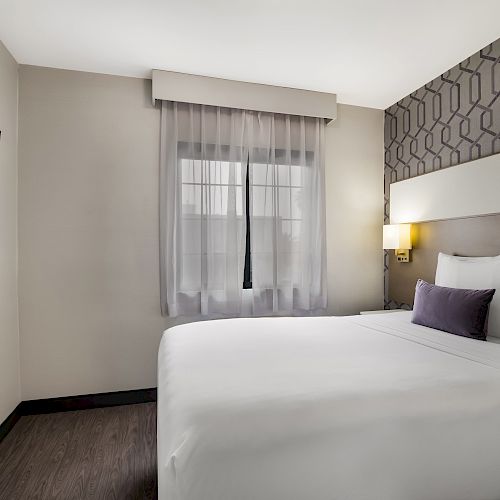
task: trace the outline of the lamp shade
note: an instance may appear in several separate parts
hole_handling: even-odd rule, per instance
[[[383,226],[383,249],[412,249],[411,238],[411,224],[389,224]]]

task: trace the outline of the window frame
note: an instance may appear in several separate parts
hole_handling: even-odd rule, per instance
[[[244,184],[239,185],[245,194],[244,212],[242,216],[245,220],[245,247],[244,266],[242,290],[253,289],[252,274],[251,222],[250,209],[250,158],[248,153],[246,160],[246,174]],[[181,163],[181,172],[180,185],[193,185],[202,186],[203,183],[194,181],[194,176],[192,181],[184,181],[182,177],[183,171],[181,160],[201,160],[201,158],[194,158],[191,156],[186,156],[182,155],[179,159],[179,163]],[[304,186],[297,185],[293,185],[290,173],[289,185],[281,187],[292,189],[292,188],[300,188]],[[294,218],[291,213],[288,217],[282,221],[303,221],[303,218]],[[310,151],[306,151],[306,162],[312,160],[313,155]],[[272,185],[252,184],[252,186],[261,187],[278,187],[273,184]],[[210,161],[228,161],[215,158],[207,160]],[[221,182],[216,184],[224,187],[225,183]],[[289,166],[283,162],[278,165]],[[294,165],[300,168],[301,165]]]

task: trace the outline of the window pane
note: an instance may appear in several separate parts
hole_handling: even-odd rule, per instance
[[[201,186],[197,185],[189,185],[184,184],[182,187],[182,214],[201,214]]]
[[[279,243],[278,248],[280,251],[284,251],[289,248],[290,248],[292,240],[292,221],[288,220],[281,220],[280,222]]]
[[[199,160],[181,159],[182,171],[182,182],[187,183],[185,182],[193,183],[193,182],[197,183],[201,183],[201,161]]]
[[[238,186],[235,191],[236,199],[236,215],[241,217],[242,215],[243,217],[243,195],[242,186]]]
[[[207,203],[208,211],[211,215],[227,215],[228,205],[228,186],[210,186],[210,188],[203,190],[207,193],[208,197]]]
[[[300,246],[302,226],[303,222],[301,221],[291,221],[291,244],[292,242],[290,249],[292,252],[296,252],[300,251]]]
[[[302,209],[303,197],[303,188],[291,188],[291,218],[296,219],[301,219],[303,211]]]
[[[182,183],[201,183],[203,178],[203,183],[210,184],[233,184],[242,185],[242,165],[237,162],[233,162],[181,159]]]
[[[293,165],[291,167],[291,185],[294,186],[302,186],[303,184],[302,177],[303,173],[303,169],[304,167]]]
[[[208,254],[210,255],[214,253],[223,253],[226,251],[227,229],[227,222],[225,217],[212,217],[209,222],[210,226],[210,232],[209,230],[210,237],[207,242],[207,246]]]
[[[259,287],[263,288],[268,287],[272,287],[273,279],[273,252],[265,253],[257,253],[253,252],[252,255],[253,271],[252,280],[254,284],[257,283]]]
[[[300,250],[300,246],[301,226],[302,222],[293,220],[281,220],[279,225],[280,229],[278,236],[279,237],[278,242],[279,243],[278,248],[279,251],[288,252],[296,252]]]
[[[229,176],[230,164],[227,162],[210,162],[209,171],[210,173],[210,177],[207,182],[219,184],[228,184],[229,180]]]
[[[284,188],[280,187],[278,188],[279,202],[279,217],[288,219],[291,218],[291,203],[290,188],[286,187]]]
[[[201,253],[201,220],[199,216],[195,216],[191,217],[182,217],[182,253]]]
[[[273,175],[273,170],[271,166],[266,164],[257,163],[252,165],[251,170],[252,168],[252,184],[266,185],[272,183]]]
[[[266,216],[271,217],[273,213],[273,203],[272,188],[270,187],[252,186],[252,195],[253,217],[261,217]]]
[[[278,281],[278,285],[282,286],[289,285],[292,279],[294,254],[285,252],[283,253],[279,253],[279,257],[277,260],[277,265],[278,269],[277,276],[279,277]]]
[[[208,278],[209,288],[212,290],[224,290],[225,281],[226,273],[226,254],[217,253],[210,256],[208,260]]]
[[[223,288],[226,269],[228,248],[237,248],[239,242],[227,240],[229,226],[232,236],[234,227],[240,237],[243,229],[244,217],[242,176],[243,166],[238,162],[207,160],[194,160],[186,158],[180,160],[181,183],[182,229],[182,267],[180,275],[181,288],[186,291],[198,290],[201,285],[201,263],[203,254],[207,260],[208,283],[210,287]],[[202,217],[210,227],[210,231],[201,231],[205,226],[202,222]]]
[[[269,217],[254,217],[251,222],[252,222],[251,230],[253,246],[252,260],[255,252],[272,252],[273,250],[274,234],[275,226],[273,218]]]
[[[181,290],[186,291],[199,291],[201,287],[201,255],[182,255],[182,265],[180,285]]]
[[[291,169],[289,165],[279,165],[277,166],[278,170],[278,182],[280,186],[289,186],[290,184],[290,169]]]
[[[300,284],[301,273],[300,254],[296,252],[290,253],[280,253],[277,260],[278,272],[277,274],[279,278],[278,281],[279,286],[288,286]]]

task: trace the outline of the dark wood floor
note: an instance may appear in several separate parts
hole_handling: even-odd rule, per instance
[[[11,500],[46,499],[119,499],[157,499],[156,428],[156,403],[141,404],[22,417],[12,430],[0,444],[0,499]]]

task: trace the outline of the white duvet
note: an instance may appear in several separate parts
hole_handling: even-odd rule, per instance
[[[500,500],[500,344],[468,339],[411,324],[409,313],[342,317],[237,319],[194,323],[169,329],[163,336],[159,352],[158,433],[159,499],[166,500]]]

